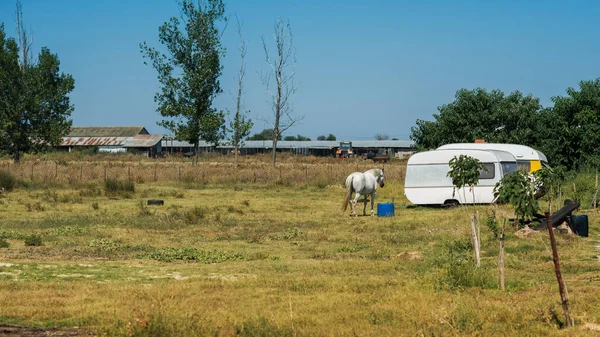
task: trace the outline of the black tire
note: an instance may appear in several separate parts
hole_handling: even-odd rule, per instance
[[[147,203],[149,205],[164,205],[164,200],[148,200]]]

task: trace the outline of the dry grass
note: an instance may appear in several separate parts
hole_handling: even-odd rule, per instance
[[[378,201],[396,200],[396,216],[391,218],[365,217],[351,218],[338,211],[344,192],[341,183],[357,162],[307,164],[309,168],[326,173],[330,164],[339,177],[322,185],[307,181],[296,184],[278,182],[277,176],[265,182],[247,183],[211,177],[205,185],[163,180],[138,183],[132,196],[106,197],[101,183],[79,183],[55,189],[19,188],[3,197],[0,207],[0,236],[11,245],[0,250],[0,323],[48,327],[87,327],[99,334],[133,336],[181,335],[304,336],[356,335],[367,336],[418,336],[595,335],[584,325],[600,323],[600,267],[598,241],[598,214],[590,213],[590,238],[558,237],[559,252],[577,326],[571,329],[562,329],[563,317],[546,233],[542,232],[521,240],[508,232],[506,264],[507,292],[498,290],[496,259],[499,246],[486,226],[482,226],[482,268],[473,269],[469,251],[460,250],[469,244],[468,218],[476,210],[487,215],[488,207],[466,207],[449,210],[411,207],[402,194],[402,182],[387,175],[386,187],[378,191]],[[42,235],[43,246],[26,247],[23,239],[34,233]],[[303,174],[304,163],[292,163],[283,174]],[[146,206],[146,199],[165,199],[165,206]],[[205,163],[207,169],[226,170],[219,164]],[[27,209],[38,202],[45,211]],[[133,164],[113,165],[114,171]],[[497,213],[510,214],[506,208]]]

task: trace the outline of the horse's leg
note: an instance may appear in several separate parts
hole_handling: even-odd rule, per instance
[[[374,202],[376,194],[375,190],[374,192],[373,190],[371,197],[371,216],[374,216]]]
[[[360,194],[358,193],[356,193],[354,199],[352,201],[352,208],[351,215],[357,216],[356,211],[356,205],[358,201],[359,197],[360,199]]]
[[[366,216],[366,214],[367,200],[368,194],[366,194],[364,195],[364,199],[363,203],[364,205],[363,212],[363,216]]]

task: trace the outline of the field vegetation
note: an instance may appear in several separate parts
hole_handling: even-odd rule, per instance
[[[395,202],[395,217],[351,217],[339,210],[345,191],[342,184],[348,173],[376,166],[370,161],[284,156],[274,169],[268,157],[240,157],[237,170],[228,157],[202,156],[197,168],[189,161],[172,157],[153,162],[139,157],[52,154],[42,157],[24,157],[18,166],[7,160],[0,163],[0,181],[12,184],[12,190],[5,189],[0,200],[0,324],[40,328],[80,329],[100,335],[121,336],[331,336],[419,336],[596,335],[600,319],[600,250],[598,240],[598,213],[589,207],[594,191],[594,172],[578,174],[564,184],[561,198],[578,198],[590,221],[590,238],[568,235],[557,235],[561,267],[568,289],[575,328],[565,328],[547,231],[538,231],[520,239],[512,222],[507,223],[505,267],[506,291],[499,289],[497,225],[515,216],[508,206],[482,206],[447,209],[412,206],[403,196],[404,161],[385,163],[386,186],[378,191],[377,202]],[[469,220],[475,211],[481,216],[481,267],[475,267],[471,248]],[[149,206],[148,199],[163,199],[165,205]],[[487,219],[495,213],[496,225]],[[554,200],[554,211],[562,200]],[[547,200],[539,203],[547,209]]]

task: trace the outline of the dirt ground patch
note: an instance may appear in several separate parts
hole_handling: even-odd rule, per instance
[[[91,332],[80,329],[64,328],[58,328],[44,329],[24,327],[14,326],[0,325],[0,337],[13,336],[38,337],[45,337],[82,336],[95,336]]]

